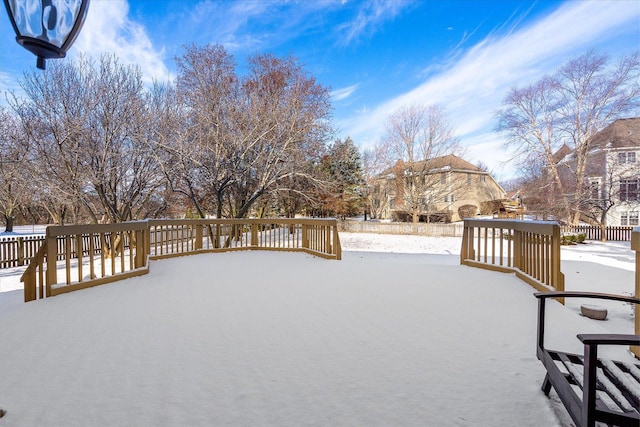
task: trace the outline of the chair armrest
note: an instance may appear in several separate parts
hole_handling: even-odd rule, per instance
[[[640,335],[624,334],[578,334],[577,338],[586,345],[640,345]]]
[[[588,298],[612,300],[631,303],[640,304],[640,298],[629,296],[601,293],[588,292],[568,291],[563,292],[557,291],[550,292],[538,292],[534,293],[534,296],[539,299],[554,298],[570,298],[574,297],[579,298]]]
[[[537,338],[537,346],[540,351],[544,351],[545,319],[545,305],[547,298],[586,298],[611,300],[636,304],[640,304],[640,298],[635,297],[611,294],[587,292],[567,291],[554,291],[550,292],[537,292],[533,294],[538,300]],[[601,344],[618,344],[615,342],[604,342]],[[608,336],[610,334],[600,334],[601,338]],[[588,338],[590,334],[583,335]],[[591,344],[595,343],[597,346],[598,342],[591,342]],[[631,345],[637,345],[634,341]]]

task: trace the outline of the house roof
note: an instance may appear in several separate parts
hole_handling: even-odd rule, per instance
[[[457,156],[451,154],[447,155],[419,161],[413,163],[413,169],[416,170],[435,171],[444,169],[461,170],[472,172],[486,173],[477,166]],[[388,175],[394,173],[395,167],[385,169],[379,176]],[[405,170],[410,168],[410,164],[406,163],[404,168]]]
[[[640,147],[640,118],[628,118],[624,119],[618,119],[607,126],[595,135],[591,141],[591,150],[607,149],[613,148]],[[570,161],[575,151],[565,144],[561,148],[556,151],[553,155],[554,160],[558,163],[565,161]]]
[[[636,147],[640,147],[640,118],[628,118],[626,119],[619,119],[610,124],[594,136],[592,143],[593,148],[613,148]]]
[[[573,151],[567,144],[563,144],[553,155],[553,160],[557,163],[561,162],[565,157],[573,152]]]

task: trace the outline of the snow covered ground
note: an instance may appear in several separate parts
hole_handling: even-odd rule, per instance
[[[565,426],[571,423],[554,393],[549,400],[539,391],[545,371],[535,356],[536,302],[532,288],[512,275],[459,266],[460,239],[342,233],[343,261],[330,261],[299,253],[245,252],[200,255],[152,262],[150,275],[24,304],[17,270],[0,270],[0,408],[7,411],[0,426],[209,426],[213,425],[326,426]],[[567,289],[632,294],[634,289],[634,259],[628,243],[591,243],[561,249]],[[556,303],[549,304],[549,344],[567,350],[582,351],[575,333],[613,330],[630,333],[633,329],[632,308],[623,304],[611,306],[609,320],[600,323],[580,316],[578,301],[564,307]],[[614,357],[631,357],[625,351]]]

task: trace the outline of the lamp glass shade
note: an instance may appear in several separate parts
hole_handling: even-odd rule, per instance
[[[40,57],[49,58],[60,58],[65,56],[67,50],[75,40],[84,21],[88,7],[89,0],[5,0],[5,5],[10,16],[19,43]]]

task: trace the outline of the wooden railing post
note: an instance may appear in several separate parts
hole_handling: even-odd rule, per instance
[[[475,252],[473,248],[474,238],[474,227],[471,222],[465,219],[462,240],[462,246],[460,256],[460,263],[463,264],[464,260],[471,260],[475,259]]]
[[[148,234],[148,226],[146,230],[136,230],[135,233],[135,253],[134,268],[141,268],[145,266],[146,260],[147,248],[145,234]],[[131,247],[130,250],[134,250]]]
[[[561,230],[559,226],[554,226],[551,244],[551,268],[552,282],[557,291],[563,292],[565,290],[564,275],[560,270],[561,262]],[[564,305],[564,298],[556,299]]]
[[[45,293],[46,297],[51,297],[51,288],[53,284],[57,283],[57,236],[51,236],[49,232],[51,228],[47,228],[46,237],[47,242],[46,259],[47,267],[46,274]]]
[[[251,246],[253,247],[257,247],[258,245],[258,224],[257,222],[253,222],[249,225],[251,225],[250,229],[251,231]],[[239,226],[242,227],[242,225]]]
[[[513,257],[513,268],[521,269],[524,263],[523,260],[524,254],[524,250],[523,246],[524,244],[523,232],[519,230],[513,230],[513,246],[514,250]]]
[[[640,299],[640,226],[633,229],[631,236],[631,249],[635,251],[635,297]],[[640,336],[640,305],[635,304],[635,334]],[[631,346],[630,348],[635,357],[640,358],[640,346]]]
[[[36,300],[36,293],[37,287],[35,278],[36,278],[34,270],[29,270],[23,275],[22,280],[24,284],[24,302],[32,301]]]
[[[342,254],[340,239],[339,240],[338,226],[337,222],[332,226],[333,232],[333,237],[334,249],[333,253],[337,256],[336,257],[337,260],[341,260],[341,252]]]
[[[198,223],[195,227],[195,235],[194,250],[198,250],[202,249],[203,245],[203,227],[204,227],[202,223]]]

